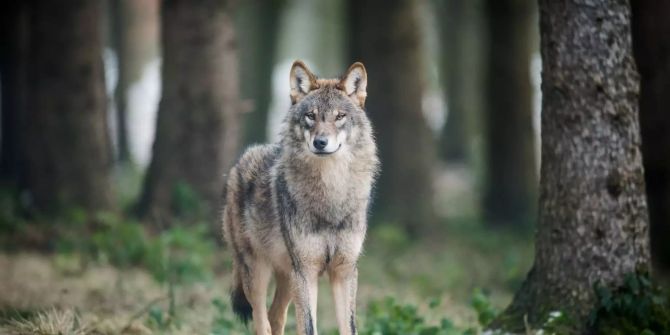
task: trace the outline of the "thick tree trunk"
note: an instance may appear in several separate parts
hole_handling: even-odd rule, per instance
[[[650,222],[651,251],[655,274],[670,281],[670,85],[670,1],[632,1],[633,23],[633,45],[638,69],[641,76],[640,89],[640,118],[642,138],[642,147]]]
[[[279,14],[284,1],[280,0],[265,1],[261,0],[251,0],[238,3],[237,18],[236,16],[239,34],[240,58],[244,60],[241,64],[241,90],[242,98],[251,102],[251,107],[244,116],[244,146],[256,143],[263,143],[267,141],[268,118],[270,104],[272,96],[272,76],[274,68],[279,28]]]
[[[28,79],[27,83],[30,96],[27,102],[25,126],[22,132],[25,154],[26,187],[32,197],[33,204],[40,210],[48,210],[63,205],[75,205],[91,210],[108,209],[111,204],[110,180],[111,158],[106,119],[106,99],[102,58],[102,38],[99,23],[101,1],[79,0],[63,1],[30,1],[30,30]]]
[[[435,149],[433,136],[422,113],[421,104],[423,89],[421,58],[421,44],[417,14],[417,2],[413,0],[366,0],[350,2],[353,59],[365,63],[369,76],[367,109],[376,131],[382,164],[382,171],[377,189],[374,210],[377,221],[400,224],[411,233],[417,233],[433,224],[435,220],[433,205],[432,171],[435,160]]]
[[[530,81],[531,32],[532,6],[531,0],[486,0],[486,12],[488,28],[488,68],[486,83],[485,144],[486,177],[483,204],[484,217],[487,223],[494,226],[505,225],[517,226],[527,221],[532,215],[533,203],[536,195],[537,181],[534,136],[532,124],[532,93]]]
[[[476,6],[478,2],[474,0],[444,0],[436,2],[439,15],[442,54],[441,65],[442,81],[445,88],[445,96],[448,108],[447,120],[440,136],[440,157],[448,162],[469,163],[474,130],[473,117],[480,113],[479,104],[483,97],[477,96],[479,90],[477,86],[478,82],[479,55],[481,51],[477,44],[481,39],[477,32],[476,26],[479,22],[476,16]]]
[[[141,214],[161,219],[164,215],[179,214],[173,211],[181,205],[173,202],[176,189],[179,185],[187,185],[204,203],[212,214],[219,199],[225,171],[235,159],[239,132],[239,107],[237,62],[233,20],[230,14],[227,1],[213,0],[165,0],[162,7],[163,91],[159,109],[152,161],[148,170],[139,206]]]
[[[20,119],[25,111],[26,74],[27,38],[27,4],[20,2],[9,2],[2,5],[0,15],[0,78],[2,90],[0,97],[2,104],[0,108],[1,112],[0,117],[0,181],[17,187],[21,170],[21,151],[20,140],[21,124]]]
[[[588,5],[570,1],[540,0],[541,47],[543,64],[542,81],[542,156],[539,213],[534,266],[511,305],[493,325],[522,331],[524,314],[532,325],[542,324],[550,311],[561,311],[568,314],[577,324],[583,326],[587,316],[593,307],[595,282],[611,287],[621,284],[626,274],[647,269],[649,261],[648,226],[637,110],[638,79],[633,58],[630,31],[630,12],[628,2],[619,0],[600,0]]]

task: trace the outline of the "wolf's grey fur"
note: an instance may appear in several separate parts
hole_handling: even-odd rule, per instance
[[[243,318],[252,314],[256,334],[283,334],[288,303],[295,302],[298,334],[316,335],[316,302],[318,277],[325,272],[330,278],[340,334],[355,334],[355,300],[357,284],[357,261],[365,237],[367,214],[371,190],[379,165],[371,126],[363,108],[366,95],[367,76],[363,64],[355,63],[341,79],[317,79],[301,61],[295,61],[290,76],[292,105],[284,121],[280,144],[250,147],[231,171],[227,180],[223,218],[224,236],[234,255],[233,305]],[[278,284],[269,312],[266,306],[267,287],[273,274]]]

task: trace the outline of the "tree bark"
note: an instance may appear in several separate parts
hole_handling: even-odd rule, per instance
[[[240,64],[242,68],[241,75],[241,88],[242,98],[251,101],[251,108],[244,116],[244,146],[256,143],[263,143],[267,141],[268,118],[270,104],[272,97],[272,83],[279,28],[279,16],[284,0],[265,1],[261,0],[250,0],[238,3],[237,15],[237,22],[240,44],[240,58],[246,60]]]
[[[642,140],[642,147],[650,224],[651,251],[655,274],[668,282],[670,278],[670,130],[670,1],[632,1],[633,25],[633,46],[638,70],[641,76],[640,89],[640,117]]]
[[[486,222],[494,226],[517,226],[528,221],[532,214],[534,201],[537,191],[537,179],[534,137],[532,122],[532,93],[530,81],[531,34],[532,4],[529,0],[487,0],[485,4],[488,28],[488,66],[486,83],[485,132],[485,157],[486,165],[483,209]]]
[[[422,113],[421,105],[424,83],[422,78],[421,47],[417,14],[417,2],[413,0],[365,0],[361,1],[350,1],[351,33],[352,48],[354,60],[363,62],[367,68],[369,81],[368,88],[367,110],[375,128],[382,164],[382,171],[377,187],[375,204],[373,208],[376,221],[399,224],[412,234],[419,233],[432,225],[435,221],[432,186],[435,157],[435,148],[433,136]]]
[[[178,213],[173,210],[180,205],[173,202],[173,194],[179,185],[188,185],[204,203],[207,211],[212,214],[217,205],[224,179],[224,173],[232,164],[237,152],[239,120],[239,100],[236,45],[232,19],[227,1],[213,0],[165,0],[162,7],[163,91],[159,109],[153,155],[148,171],[139,205],[140,214],[158,219]]]
[[[536,326],[545,322],[548,312],[559,311],[567,314],[583,332],[588,313],[592,310],[594,301],[594,284],[599,283],[610,287],[620,285],[627,274],[649,269],[648,219],[645,195],[638,118],[638,78],[633,58],[630,31],[630,11],[628,2],[619,0],[597,0],[588,4],[570,1],[540,0],[541,51],[543,64],[542,79],[542,155],[539,210],[539,225],[537,229],[534,266],[509,307],[491,327],[516,331],[523,331],[523,317],[527,315],[529,323]]]
[[[74,205],[90,210],[110,209],[112,202],[110,187],[111,158],[106,119],[106,99],[102,58],[102,38],[99,25],[100,1],[71,0],[66,2],[30,1],[29,61],[27,86],[30,96],[27,102],[26,118],[21,140],[25,145],[25,186],[32,198],[33,205],[39,210],[51,210],[63,205]]]

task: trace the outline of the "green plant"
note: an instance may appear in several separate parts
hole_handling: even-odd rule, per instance
[[[177,218],[187,218],[191,219],[204,217],[207,213],[207,209],[199,195],[187,182],[178,182],[173,186],[171,197],[171,206]]]
[[[498,313],[498,312],[492,305],[490,301],[489,297],[483,290],[479,289],[475,289],[471,301],[471,305],[477,314],[479,324],[483,327],[487,326],[494,320]]]
[[[670,306],[667,293],[660,287],[654,284],[647,273],[632,273],[627,276],[624,282],[619,288],[611,289],[600,284],[595,286],[596,306],[589,317],[589,323],[596,334],[627,335],[640,334],[651,335],[670,334]]]
[[[208,279],[211,274],[211,257],[214,251],[214,243],[207,235],[207,228],[201,225],[190,227],[174,227],[161,233],[158,237],[151,241],[147,250],[145,264],[156,280],[162,283],[171,282],[178,284],[186,284]]]
[[[392,298],[389,297],[383,300],[372,302],[367,309],[365,317],[365,322],[362,328],[359,332],[362,335],[465,335],[476,334],[475,329],[460,330],[448,319],[443,319],[437,324],[428,324],[425,319],[421,316],[416,306],[406,304],[402,305],[398,303]],[[431,308],[436,308],[439,304],[434,300],[430,305]]]
[[[133,221],[124,221],[121,217],[107,213],[102,213],[97,215],[97,219],[102,225],[102,229],[98,230],[91,238],[91,250],[96,259],[108,262],[113,265],[119,267],[123,267],[138,266],[144,263],[147,252],[149,241],[148,237],[143,226],[137,222]]]
[[[211,334],[216,335],[226,335],[236,333],[242,333],[245,329],[243,325],[233,317],[232,312],[228,307],[228,306],[223,300],[219,298],[212,299],[212,304],[216,311],[212,324]]]

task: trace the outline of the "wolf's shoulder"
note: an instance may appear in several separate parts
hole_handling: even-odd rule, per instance
[[[275,144],[263,144],[261,145],[253,145],[247,148],[236,165],[237,170],[253,171],[262,170],[269,170],[275,163],[280,153],[281,149],[279,145]]]

